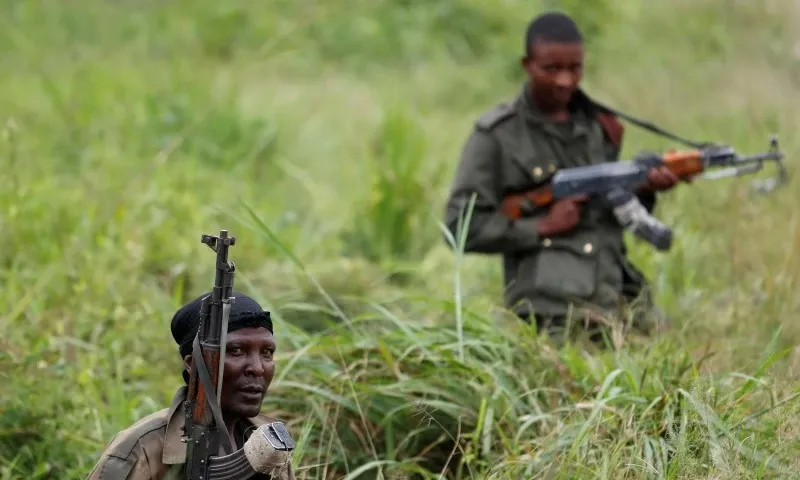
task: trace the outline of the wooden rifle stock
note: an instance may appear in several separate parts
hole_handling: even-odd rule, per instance
[[[518,219],[522,217],[524,212],[532,209],[545,207],[552,203],[553,199],[552,191],[549,185],[545,185],[540,187],[517,194],[512,194],[505,196],[501,204],[501,211],[507,216],[512,219]]]

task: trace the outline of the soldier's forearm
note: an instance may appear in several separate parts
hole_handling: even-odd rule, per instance
[[[463,242],[465,252],[473,253],[496,254],[519,252],[533,249],[539,247],[541,239],[537,231],[537,219],[527,218],[512,220],[498,212],[499,213],[483,213],[473,214]],[[452,221],[446,225],[458,243],[460,234],[458,221]]]
[[[86,478],[86,480],[150,480],[153,478],[147,464],[141,461],[137,462],[125,459],[112,455],[104,454],[103,456]]]

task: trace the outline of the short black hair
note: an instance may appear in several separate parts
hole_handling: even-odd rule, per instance
[[[583,42],[583,37],[575,21],[568,15],[564,13],[555,11],[545,13],[538,16],[531,21],[528,26],[525,39],[524,51],[527,57],[531,55],[531,45],[538,41],[565,43],[579,43]]]

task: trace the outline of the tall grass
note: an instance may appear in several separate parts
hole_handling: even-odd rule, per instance
[[[294,456],[299,478],[715,478],[794,478],[797,467],[798,284],[800,235],[796,190],[791,186],[764,198],[751,195],[746,179],[696,183],[663,195],[656,213],[678,232],[673,251],[662,255],[630,238],[628,250],[656,287],[658,301],[676,322],[671,333],[648,339],[616,336],[606,350],[582,342],[558,346],[503,310],[499,259],[458,254],[450,248],[440,226],[443,202],[465,137],[479,113],[517,93],[522,78],[518,66],[525,24],[544,7],[572,11],[588,36],[587,90],[606,102],[701,140],[727,142],[746,152],[764,150],[769,134],[778,132],[793,174],[799,124],[792,105],[798,102],[797,12],[789,1],[727,2],[712,0],[654,2],[481,2],[476,0],[320,2],[130,2],[41,0],[0,4],[3,73],[0,77],[0,230],[4,239],[0,255],[0,479],[84,478],[114,433],[167,404],[180,382],[180,360],[168,330],[169,317],[184,302],[210,287],[213,264],[198,235],[226,228],[239,238],[231,256],[237,264],[237,285],[274,312],[279,366],[263,410],[286,420],[299,445]],[[629,127],[623,155],[674,145]]]

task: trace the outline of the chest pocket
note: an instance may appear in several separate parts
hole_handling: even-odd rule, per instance
[[[560,160],[559,168],[570,168],[607,162],[608,157],[604,149],[604,140],[602,130],[596,122],[589,123],[582,119],[579,124],[575,127],[571,135],[565,135],[553,136],[549,139]]]
[[[560,165],[556,153],[544,142],[537,139],[531,138],[532,133],[525,131],[520,131],[514,135],[505,135],[500,138],[503,149],[502,181],[504,190],[508,193],[515,193],[537,187],[549,181]]]
[[[519,131],[515,142],[508,142],[511,151],[510,155],[517,166],[523,170],[527,179],[537,185],[549,181],[557,169],[569,168],[606,162],[609,158],[605,149],[605,143],[601,126],[596,122],[589,122],[581,118],[574,127],[546,125],[540,131]]]

